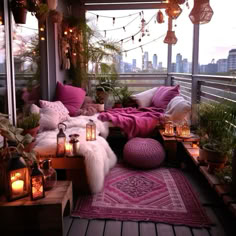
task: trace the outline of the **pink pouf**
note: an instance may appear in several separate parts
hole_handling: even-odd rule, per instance
[[[153,139],[149,138],[137,138],[139,137],[131,139],[127,142],[125,146],[123,151],[123,155],[124,161],[134,167],[147,169],[150,168],[155,168],[159,166],[164,160],[165,156],[165,152],[164,149],[161,144],[157,141]]]

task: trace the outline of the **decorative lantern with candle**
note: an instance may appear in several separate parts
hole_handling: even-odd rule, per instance
[[[186,123],[185,122],[182,126],[181,132],[179,136],[184,137],[190,137],[190,128],[188,124]]]
[[[38,164],[35,162],[33,166],[32,172],[31,175],[30,183],[31,191],[31,200],[35,200],[40,199],[45,197],[44,181],[44,177],[42,171],[38,168]]]
[[[170,136],[174,136],[174,129],[173,122],[171,121],[169,121],[165,123],[165,128],[164,135]]]
[[[73,134],[69,135],[70,140],[69,142],[72,146],[72,152],[73,156],[79,156],[79,148],[80,144],[79,141],[78,137],[79,139],[79,134]]]
[[[56,156],[59,157],[64,157],[66,153],[66,136],[63,130],[63,129],[66,130],[66,125],[63,123],[59,123],[58,125],[59,133],[57,135],[57,149]]]
[[[96,126],[94,122],[92,121],[94,120],[89,120],[89,123],[86,124],[86,141],[92,141],[96,140]]]
[[[7,189],[7,197],[8,201],[12,201],[26,196],[29,194],[29,172],[25,162],[23,158],[17,153],[12,153],[8,163],[7,174],[7,185],[6,183]]]

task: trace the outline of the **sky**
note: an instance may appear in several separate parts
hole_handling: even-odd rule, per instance
[[[236,4],[236,0],[225,0],[223,5],[221,0],[210,0],[210,4],[214,12],[212,19],[209,23],[200,25],[199,64],[207,64],[214,60],[215,62],[219,59],[228,57],[229,50],[236,47],[236,13],[235,15]],[[156,53],[158,57],[158,62],[162,62],[165,67],[167,63],[167,45],[163,41],[167,31],[167,17],[163,9],[165,24],[159,24],[155,23],[155,16],[146,27],[150,31],[150,36],[141,37],[141,43],[138,41],[141,36],[135,36],[133,44],[131,39],[128,43],[123,43],[122,49],[126,51],[136,47],[139,48],[127,52],[127,56],[123,55],[124,61],[131,63],[133,58],[137,59],[137,66],[141,67],[142,50],[139,46],[160,37],[160,39],[143,47],[143,52],[148,51],[149,53],[149,60],[152,60],[153,54]],[[93,21],[96,26],[101,30],[101,34],[105,35],[104,30],[106,30],[106,37],[118,41],[127,37],[131,36],[140,30],[141,21],[140,17],[133,21],[130,25],[126,27],[126,32],[124,32],[123,27],[133,20],[136,16],[130,16],[126,18],[116,18],[114,26],[112,18],[106,18],[101,16],[108,16],[112,17],[123,16],[127,16],[141,10],[129,11],[92,11],[93,14],[99,15],[99,19],[91,13],[87,12],[87,18]],[[181,53],[183,57],[188,59],[188,61],[192,61],[193,26],[193,25],[189,18],[189,15],[193,7],[193,0],[189,0],[189,10],[185,4],[179,6],[183,9],[181,14],[177,19],[173,21],[173,29],[178,39],[177,43],[172,48],[172,62],[176,62],[176,54]],[[147,23],[158,10],[144,10],[144,18]],[[120,27],[123,28],[119,30],[107,31],[110,29],[116,29]]]

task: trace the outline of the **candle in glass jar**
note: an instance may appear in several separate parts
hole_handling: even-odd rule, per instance
[[[12,183],[12,193],[16,195],[22,194],[23,192],[24,185],[24,181],[22,180],[17,180],[13,182]]]
[[[72,156],[73,153],[72,148],[73,148],[71,143],[67,143],[65,144],[66,152],[67,157],[68,156]]]

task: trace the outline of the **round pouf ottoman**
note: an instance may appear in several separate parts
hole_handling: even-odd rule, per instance
[[[149,138],[139,138],[137,137],[130,140],[126,143],[124,147],[123,154],[124,161],[134,167],[147,169],[151,168],[155,168],[159,166],[164,160],[165,156],[165,152],[164,149],[161,144],[157,141],[153,139]]]

